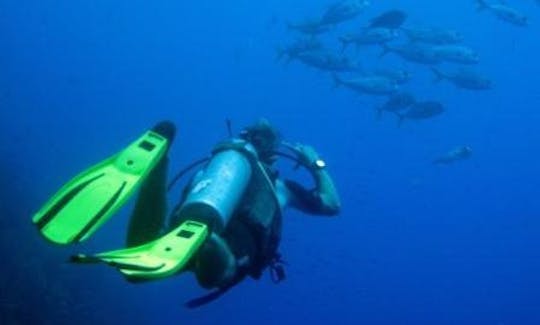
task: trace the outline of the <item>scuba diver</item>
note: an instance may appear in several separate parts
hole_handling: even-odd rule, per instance
[[[90,255],[81,254],[71,257],[74,263],[105,263],[118,269],[132,283],[168,277],[186,271],[193,272],[201,288],[216,290],[207,295],[189,302],[187,307],[196,307],[215,299],[249,276],[258,280],[268,267],[274,281],[279,282],[285,278],[282,261],[278,250],[281,234],[283,208],[290,206],[308,214],[334,216],[340,212],[340,199],[324,162],[311,146],[282,142],[279,134],[264,118],[242,130],[239,135],[217,144],[209,157],[198,160],[183,170],[167,185],[168,151],[176,133],[174,124],[168,121],[160,122],[121,152],[81,173],[64,186],[32,218],[45,239],[60,244],[69,244],[85,240],[122,206],[135,190],[139,189],[133,212],[129,222],[126,241],[127,248]],[[309,190],[295,181],[279,178],[274,164],[281,157],[288,158],[307,169],[314,179],[315,187]],[[188,171],[199,165],[203,166],[192,178],[184,189],[179,201],[167,218],[167,191]],[[281,145],[294,154],[277,151]]]

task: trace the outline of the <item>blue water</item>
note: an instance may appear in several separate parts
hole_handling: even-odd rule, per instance
[[[479,52],[481,61],[476,68],[495,82],[492,90],[477,92],[459,89],[446,82],[434,84],[428,68],[390,56],[378,60],[379,48],[348,52],[366,65],[395,66],[410,69],[414,79],[404,87],[422,99],[441,100],[447,112],[428,121],[405,121],[400,128],[388,113],[378,122],[372,109],[383,100],[335,88],[329,74],[295,62],[284,64],[275,61],[275,47],[292,42],[297,34],[285,29],[285,23],[321,13],[330,1],[131,1],[1,0],[0,5],[0,88],[1,158],[0,242],[3,259],[0,283],[0,323],[5,324],[231,324],[505,324],[540,324],[540,238],[539,167],[540,83],[540,6],[532,0],[506,1],[530,17],[530,27],[515,27],[486,12],[477,12],[473,1],[377,0],[357,19],[338,26],[322,39],[332,46],[340,34],[365,25],[369,18],[394,7],[409,12],[408,26],[433,26],[456,29],[465,36],[464,43]],[[225,119],[232,119],[234,131],[264,116],[280,129],[286,139],[313,145],[326,160],[342,197],[342,213],[336,218],[318,218],[287,210],[281,251],[289,264],[287,281],[275,286],[266,274],[260,281],[247,280],[219,300],[196,311],[184,309],[183,302],[205,293],[190,274],[142,285],[127,284],[115,270],[104,266],[78,266],[64,262],[75,252],[94,252],[121,247],[132,202],[88,241],[75,247],[55,247],[45,242],[31,224],[31,216],[53,192],[77,172],[119,150],[160,119],[171,119],[178,124],[178,136],[170,154],[173,171],[207,153],[213,144],[227,136]],[[458,145],[469,145],[474,150],[471,159],[447,166],[433,166],[430,160]],[[310,180],[283,163],[283,175]]]

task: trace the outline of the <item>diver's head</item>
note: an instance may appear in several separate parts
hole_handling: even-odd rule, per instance
[[[276,161],[275,151],[280,144],[281,138],[277,130],[273,127],[270,124],[266,119],[262,118],[254,124],[243,129],[240,133],[239,137],[251,143],[256,150],[260,160],[265,163],[271,164]]]

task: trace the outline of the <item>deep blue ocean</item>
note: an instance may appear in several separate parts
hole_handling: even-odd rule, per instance
[[[435,84],[429,66],[408,62],[391,53],[379,59],[380,46],[347,49],[345,53],[365,67],[395,67],[408,70],[413,78],[401,87],[421,99],[441,101],[446,111],[440,115],[426,120],[405,120],[400,127],[390,112],[378,120],[374,108],[385,102],[383,97],[358,94],[343,87],[336,88],[330,74],[293,60],[288,63],[276,60],[276,48],[290,44],[301,36],[285,24],[321,14],[332,0],[146,1],[0,0],[0,120],[2,132],[0,151],[0,247],[3,260],[0,269],[0,324],[225,324],[536,325],[540,324],[540,132],[540,5],[533,0],[509,0],[504,3],[528,15],[529,25],[521,28],[499,19],[490,11],[478,11],[475,1],[375,0],[356,18],[333,27],[319,39],[339,54],[338,36],[364,27],[371,18],[389,9],[402,9],[408,16],[404,26],[432,26],[460,31],[464,44],[479,52],[480,62],[472,67],[493,81],[493,89],[478,91],[461,89],[444,80]],[[342,211],[336,218],[314,217],[292,210],[286,210],[281,251],[287,263],[287,280],[275,286],[267,273],[258,281],[249,278],[217,301],[196,310],[185,309],[184,302],[205,293],[190,273],[145,284],[129,284],[115,269],[101,265],[74,265],[66,262],[71,254],[121,248],[133,199],[88,241],[71,247],[54,246],[42,238],[31,221],[33,215],[70,177],[120,150],[161,119],[174,120],[179,131],[170,153],[171,175],[189,163],[208,154],[214,144],[228,136],[225,120],[230,119],[234,133],[263,116],[279,129],[286,140],[313,145],[327,163],[342,199]],[[472,157],[447,165],[433,165],[431,160],[461,145],[472,147]],[[279,165],[284,176],[309,182],[311,178],[288,162]],[[459,65],[445,62],[438,67],[452,72]],[[169,195],[170,206],[178,200],[179,188]],[[400,44],[406,39],[403,35],[391,44]]]

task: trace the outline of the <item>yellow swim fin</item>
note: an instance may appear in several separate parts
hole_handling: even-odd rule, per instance
[[[121,207],[159,161],[166,152],[168,147],[168,139],[158,133],[148,130],[144,135],[117,154],[79,174],[60,189],[34,216],[32,221],[39,229],[42,235],[52,242],[60,244],[68,244],[85,240],[116,212]]]
[[[116,268],[121,272],[133,280],[151,280],[163,278],[173,275],[183,270],[192,257],[198,250],[206,239],[209,233],[207,225],[203,223],[187,220],[179,226],[159,239],[150,242],[139,246],[96,254],[97,255],[86,255],[80,254],[73,257],[72,261],[78,263],[105,263]]]

